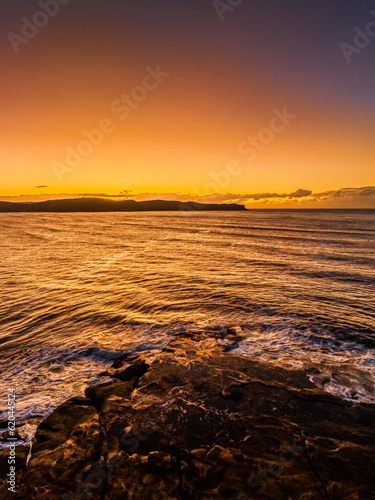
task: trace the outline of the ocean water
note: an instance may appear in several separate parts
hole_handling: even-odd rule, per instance
[[[306,370],[311,380],[326,391],[355,402],[375,402],[375,211],[275,211],[166,213],[46,214],[0,214],[1,285],[0,290],[0,397],[5,404],[8,388],[15,387],[17,394],[17,420],[42,418],[72,395],[82,395],[87,385],[98,382],[97,375],[124,351],[160,350],[177,331],[233,328],[242,333],[245,338],[234,352],[293,370]],[[29,425],[23,429],[32,434],[33,427]],[[7,417],[2,410],[0,421]]]

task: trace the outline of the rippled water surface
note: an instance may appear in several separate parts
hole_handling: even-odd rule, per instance
[[[375,373],[375,211],[250,211],[246,212],[198,212],[185,216],[178,213],[49,214],[0,214],[1,262],[0,316],[1,392],[5,397],[8,387],[15,386],[18,396],[17,419],[42,416],[73,394],[80,394],[112,360],[126,350],[160,349],[176,331],[234,327],[243,333],[245,339],[235,352],[293,369],[306,369],[313,382],[331,392],[355,401],[375,401],[374,387]]]

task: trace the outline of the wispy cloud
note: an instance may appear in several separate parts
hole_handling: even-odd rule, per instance
[[[137,200],[147,200],[156,198],[186,201],[198,201],[202,203],[239,203],[244,204],[249,208],[375,208],[375,187],[352,188],[347,188],[317,193],[307,189],[299,189],[290,193],[278,193],[272,192],[239,194],[237,193],[216,193],[204,196],[190,195],[185,195],[178,193],[141,193],[130,197]]]
[[[375,186],[368,186],[359,188],[346,188],[316,193],[310,190],[302,188],[290,193],[277,193],[273,192],[255,193],[217,193],[199,196],[200,195],[183,194],[178,192],[170,193],[133,193],[128,190],[121,191],[117,194],[108,194],[103,192],[70,194],[62,193],[58,194],[28,195],[0,197],[2,201],[26,202],[33,201],[43,201],[49,199],[60,199],[84,197],[110,198],[115,200],[132,199],[140,201],[160,199],[165,200],[196,201],[202,203],[240,203],[249,208],[375,208]]]

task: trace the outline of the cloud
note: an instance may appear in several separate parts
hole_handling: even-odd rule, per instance
[[[80,197],[98,197],[114,199],[133,199],[137,201],[142,201],[160,199],[164,200],[195,201],[202,203],[236,203],[243,204],[248,208],[338,208],[349,209],[360,208],[375,209],[375,186],[369,186],[358,188],[345,188],[317,193],[301,188],[290,193],[265,192],[261,193],[215,193],[204,195],[182,194],[178,192],[170,193],[133,193],[127,190],[121,191],[117,194],[96,193],[62,194],[24,195],[16,197],[9,196],[0,198],[4,201],[41,201],[49,199],[58,199]]]
[[[331,191],[314,194],[309,198],[316,204],[321,204],[328,208],[375,208],[375,186],[366,186],[368,187],[356,188],[345,188],[334,191]]]
[[[375,187],[370,186],[359,188],[346,188],[318,193],[302,188],[290,193],[280,193],[272,192],[236,194],[238,193],[214,193],[200,196],[198,195],[183,195],[179,193],[141,193],[129,197],[138,200],[163,199],[187,201],[197,201],[203,203],[237,203],[244,204],[249,208],[375,208]]]
[[[50,186],[45,185],[41,185],[39,186],[35,186],[36,189],[43,188],[49,188]]]
[[[289,195],[291,198],[297,198],[306,197],[312,194],[312,191],[301,189],[300,189],[294,192]]]
[[[300,189],[293,193],[273,193],[269,192],[263,193],[241,194],[231,193],[215,193],[204,195],[196,195],[176,193],[140,193],[136,195],[128,195],[132,198],[140,201],[158,198],[173,200],[188,201],[197,201],[205,203],[227,203],[231,202],[244,203],[250,201],[257,201],[273,199],[282,199],[299,198],[308,196],[313,192],[308,190]]]
[[[78,197],[91,197],[89,198],[96,197],[104,198],[123,199],[130,199],[130,198],[134,199],[137,195],[133,195],[131,191],[124,190],[126,191],[122,191],[118,194],[112,195],[104,193],[80,193],[75,196]]]

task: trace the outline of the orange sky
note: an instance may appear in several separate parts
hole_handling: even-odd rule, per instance
[[[289,46],[288,65],[282,67],[274,58],[283,56],[271,33],[263,55],[256,51],[262,35],[255,29],[247,33],[243,17],[252,14],[244,8],[222,24],[214,12],[204,11],[197,26],[192,20],[180,33],[175,29],[183,13],[174,8],[170,18],[159,21],[166,31],[154,29],[157,34],[138,32],[135,26],[149,26],[151,13],[143,9],[122,10],[124,35],[115,21],[120,12],[111,12],[95,2],[94,25],[80,27],[77,18],[82,11],[71,5],[61,6],[61,12],[15,55],[8,42],[6,48],[6,71],[1,80],[3,105],[0,129],[2,164],[1,198],[20,195],[98,193],[116,194],[126,189],[136,193],[181,193],[199,196],[215,193],[290,193],[302,188],[316,192],[374,185],[374,139],[375,119],[372,96],[361,97],[360,92],[367,92],[366,63],[373,53],[364,54],[356,69],[349,66],[335,44],[301,69],[297,47]],[[282,111],[285,106],[295,118],[265,144],[261,140],[255,159],[251,162],[237,148],[250,136],[257,138],[269,126],[276,110]],[[85,138],[82,131],[96,129],[104,118],[111,121],[111,130],[77,166],[69,166],[66,157],[66,147],[74,148]],[[133,89],[142,85],[150,67],[155,71],[159,64],[162,72],[169,73],[138,103],[131,97],[133,108],[124,120],[114,103],[123,94],[140,95]],[[22,8],[15,9],[4,30],[20,31]],[[344,74],[351,80],[335,92],[335,85]],[[230,162],[236,162],[236,173],[222,174]],[[323,49],[302,38],[312,52]],[[61,175],[56,174],[56,162],[67,167]],[[259,6],[259,20],[264,15]]]

